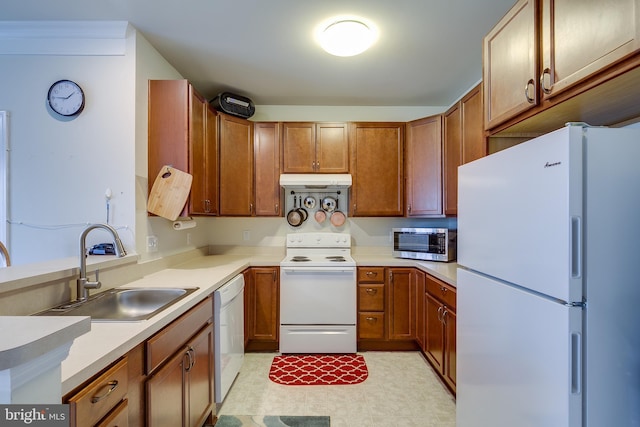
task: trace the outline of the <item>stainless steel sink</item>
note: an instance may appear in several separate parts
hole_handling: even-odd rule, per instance
[[[199,288],[116,288],[95,295],[85,302],[74,302],[56,307],[37,314],[49,316],[91,316],[92,321],[138,321],[148,319],[190,294]]]

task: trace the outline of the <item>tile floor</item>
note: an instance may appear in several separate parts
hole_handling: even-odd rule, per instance
[[[276,384],[269,380],[268,375],[274,353],[247,353],[242,369],[217,415],[330,415],[332,427],[455,427],[455,399],[442,383],[419,352],[362,352],[369,370],[369,377],[362,384],[335,386],[288,386]]]

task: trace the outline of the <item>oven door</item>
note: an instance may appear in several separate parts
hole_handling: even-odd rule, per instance
[[[357,349],[356,324],[357,313],[356,268],[352,267],[281,267],[280,300],[280,353],[355,353]]]
[[[355,325],[357,316],[357,304],[356,271],[355,267],[299,267],[281,267],[280,288],[280,324],[285,325]]]

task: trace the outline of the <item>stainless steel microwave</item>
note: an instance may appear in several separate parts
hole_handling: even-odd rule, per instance
[[[444,228],[393,228],[393,257],[423,260],[448,262],[456,259],[456,251],[457,231]]]

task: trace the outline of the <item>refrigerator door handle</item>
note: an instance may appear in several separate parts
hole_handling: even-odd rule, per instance
[[[573,216],[571,219],[571,278],[580,278],[582,269],[582,235],[581,218],[577,216]]]
[[[572,394],[580,394],[582,387],[582,356],[581,333],[571,333],[571,390]]]

